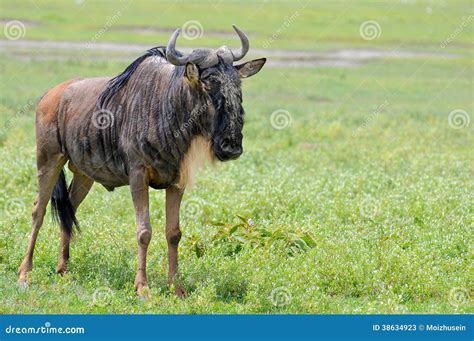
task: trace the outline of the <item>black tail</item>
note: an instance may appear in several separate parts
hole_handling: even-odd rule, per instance
[[[51,200],[52,208],[52,212],[53,216],[60,224],[61,229],[65,232],[70,236],[73,234],[73,225],[75,225],[77,230],[79,230],[79,226],[77,221],[73,207],[69,199],[69,197],[64,170],[62,170],[60,174],[59,178],[54,188]]]

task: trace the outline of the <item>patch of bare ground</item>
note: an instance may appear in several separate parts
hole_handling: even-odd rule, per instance
[[[323,51],[298,51],[278,49],[263,49],[253,48],[248,57],[256,57],[267,56],[269,67],[332,67],[347,68],[356,67],[374,61],[382,59],[421,58],[457,58],[456,54],[444,53],[420,52],[403,50],[359,49],[352,48]],[[59,60],[77,59],[86,60],[92,59],[99,60],[129,60],[141,54],[152,46],[139,44],[107,43],[67,42],[23,40],[14,41],[6,40],[0,40],[0,53],[22,59]],[[193,49],[184,47],[180,49],[185,52],[189,52]]]

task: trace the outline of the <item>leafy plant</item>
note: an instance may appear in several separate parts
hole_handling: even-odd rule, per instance
[[[288,228],[281,227],[275,228],[269,228],[256,225],[253,220],[240,215],[235,215],[239,220],[238,224],[233,223],[213,222],[212,225],[219,228],[215,234],[210,239],[210,244],[216,246],[224,246],[225,254],[230,255],[236,254],[245,246],[270,249],[277,244],[281,245],[288,250],[288,254],[292,255],[299,252],[307,250],[316,246],[316,242],[309,232],[297,230],[295,231]],[[198,257],[202,257],[205,251],[206,245],[197,235],[191,235],[191,244],[192,248]]]

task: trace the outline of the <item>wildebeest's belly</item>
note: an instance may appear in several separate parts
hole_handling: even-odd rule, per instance
[[[68,157],[70,161],[78,170],[94,180],[100,183],[110,190],[114,188],[128,184],[128,171],[127,166],[117,149],[108,147],[106,152],[101,151],[100,142],[94,139],[84,138],[76,142],[74,146],[68,145]]]
[[[120,117],[108,110],[99,111],[96,105],[98,97],[103,90],[109,78],[92,78],[80,81],[72,85],[66,90],[61,102],[58,118],[59,129],[61,142],[64,153],[78,170],[109,189],[128,184],[128,167],[124,153],[121,149],[119,136],[120,132]]]

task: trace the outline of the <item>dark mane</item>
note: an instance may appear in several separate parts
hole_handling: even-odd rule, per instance
[[[157,56],[166,59],[166,48],[163,46],[159,46],[150,49],[144,54],[131,63],[122,73],[113,78],[108,82],[106,87],[100,96],[98,100],[98,107],[104,110],[110,100],[127,82],[132,75],[136,70],[141,63],[147,58],[151,56]]]

